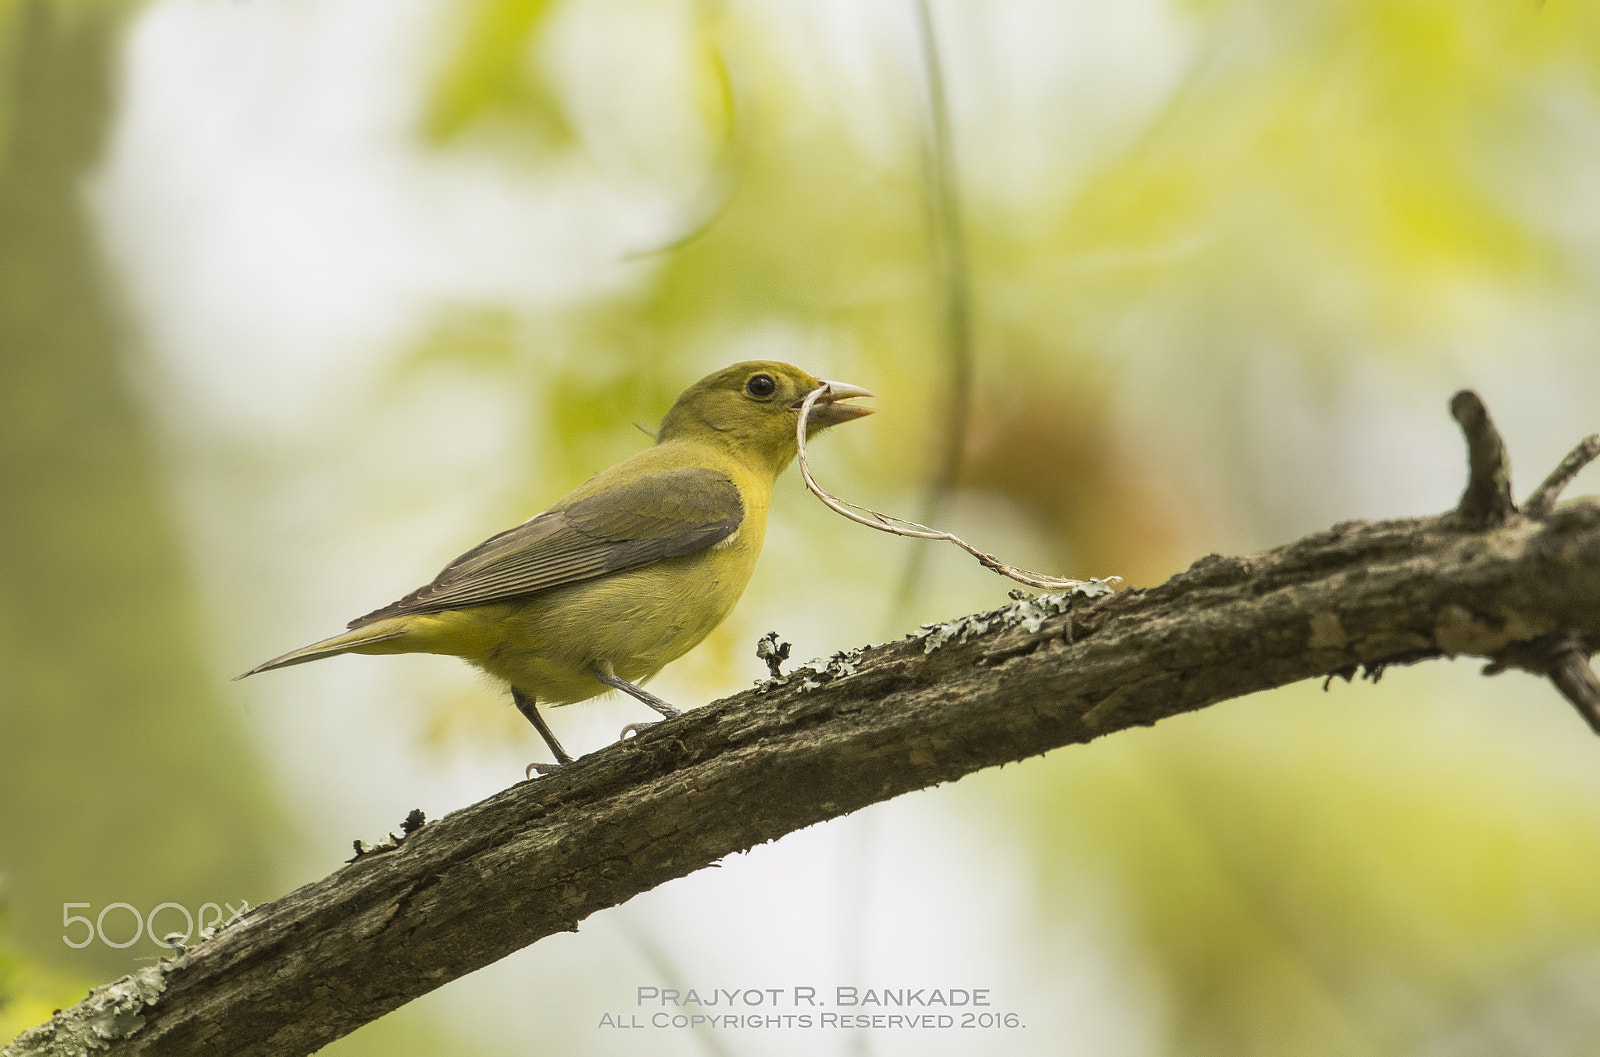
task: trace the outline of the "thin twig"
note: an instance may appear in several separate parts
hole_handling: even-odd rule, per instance
[[[971,283],[942,59],[928,0],[914,0],[926,84],[928,115],[924,153],[925,184],[929,203],[929,224],[936,284],[935,295],[943,306],[943,335],[949,365],[950,377],[939,461],[928,483],[920,516],[928,522],[938,519],[945,497],[955,483],[963,458],[971,413],[974,365]],[[894,598],[894,611],[901,614],[913,599],[926,557],[926,549],[916,548],[909,553]]]
[[[1600,455],[1600,434],[1591,434],[1580,442],[1533,492],[1525,501],[1523,509],[1527,516],[1541,520],[1549,515],[1560,495],[1582,469]]]
[[[824,385],[809,393],[800,407],[796,433],[799,465],[807,488],[827,506],[848,519],[878,530],[911,538],[950,542],[968,552],[987,568],[1023,584],[1044,590],[1063,591],[1098,582],[1109,583],[1120,582],[1121,577],[1113,576],[1089,581],[1050,577],[1008,565],[993,555],[979,550],[953,534],[838,499],[818,486],[809,468],[806,448],[807,420],[815,403],[830,392],[828,386]]]

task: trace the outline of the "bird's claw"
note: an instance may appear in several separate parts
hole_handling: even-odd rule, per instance
[[[563,767],[563,763],[551,763],[533,762],[528,765],[525,771],[525,779],[530,780],[537,775],[542,776],[559,770]]]
[[[660,725],[661,721],[647,721],[630,723],[623,728],[619,736],[619,740],[626,740],[631,736],[635,736],[649,729]]]

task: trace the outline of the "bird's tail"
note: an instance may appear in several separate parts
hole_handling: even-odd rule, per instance
[[[383,621],[325,639],[266,661],[235,677],[234,681],[265,671],[295,665],[350,652],[364,652],[363,648],[406,636],[411,629],[396,621]]]

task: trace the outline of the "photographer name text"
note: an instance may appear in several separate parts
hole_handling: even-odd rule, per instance
[[[866,987],[843,985],[828,988],[797,984],[790,987],[685,989],[641,986],[636,989],[632,1011],[602,1013],[597,1026],[602,1029],[627,1030],[671,1029],[804,1030],[816,1029],[885,1030],[1005,1029],[1025,1027],[1018,1013],[993,1009],[990,988],[964,987]]]

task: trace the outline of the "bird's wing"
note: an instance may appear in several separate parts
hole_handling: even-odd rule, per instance
[[[504,601],[708,548],[734,535],[743,519],[745,510],[736,486],[725,475],[706,468],[688,468],[649,474],[539,515],[517,527],[493,537],[451,562],[432,582],[388,606],[350,622],[354,628],[386,618]]]

